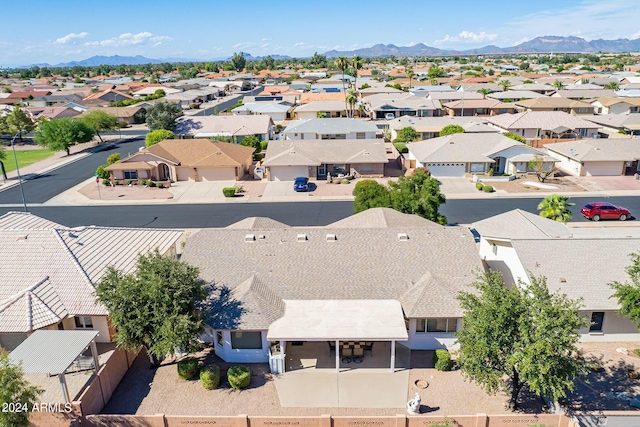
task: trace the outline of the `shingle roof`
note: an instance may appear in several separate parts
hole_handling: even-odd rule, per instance
[[[348,118],[325,118],[321,119],[310,119],[291,122],[283,132],[284,134],[293,132],[298,133],[336,134],[339,133],[344,134],[354,132],[377,132],[378,129],[374,122],[369,122]]]
[[[529,99],[521,101],[515,101],[514,104],[527,108],[588,108],[590,109],[594,107],[591,104],[584,102],[567,98],[559,97],[543,97],[541,98]]]
[[[289,227],[288,225],[268,218],[262,217],[249,217],[227,226],[227,228],[242,229],[251,229],[274,228],[280,228]]]
[[[183,256],[184,260],[200,268],[202,278],[233,290],[254,276],[281,299],[400,299],[428,272],[433,276],[435,285],[429,287],[428,293],[434,301],[447,300],[437,309],[441,316],[459,316],[463,313],[456,300],[448,297],[467,287],[474,279],[476,274],[482,267],[473,238],[468,229],[461,227],[418,227],[411,216],[406,214],[407,224],[402,224],[400,220],[391,225],[373,230],[367,226],[345,227],[345,223],[323,227],[298,227],[266,229],[260,231],[264,238],[244,240],[249,230],[231,228],[201,230],[188,239]],[[426,317],[433,308],[428,297],[405,309],[408,317]],[[399,239],[401,233],[406,233],[409,239]],[[355,223],[360,222],[358,218],[351,218]]]
[[[487,118],[487,121],[503,129],[532,129],[553,130],[559,127],[566,127],[570,129],[592,129],[598,127],[590,122],[560,111],[527,111],[522,113],[512,114],[503,114]]]
[[[300,112],[310,112],[333,111],[342,111],[348,109],[344,101],[313,101],[308,103],[297,106],[294,111],[297,113]]]
[[[622,139],[598,139],[594,140],[582,140],[544,145],[547,150],[558,153],[581,162],[590,161],[624,161],[640,159],[640,142],[636,140]]]
[[[390,208],[378,208],[374,209],[369,209],[356,215],[353,215],[328,225],[327,227],[336,228],[387,228],[391,227],[420,228],[428,228],[443,229],[443,226],[416,215],[407,215]]]
[[[62,227],[61,225],[48,220],[44,218],[39,217],[28,212],[20,212],[10,211],[0,217],[0,229],[4,230],[15,229],[45,229],[58,227]]]
[[[260,135],[267,134],[272,123],[270,116],[266,115],[252,115],[248,116],[242,115],[218,116],[185,116],[179,117],[176,121],[175,135],[189,135],[194,137],[219,134],[238,135],[238,132],[243,131],[242,135],[246,135],[246,129],[250,130],[250,134]]]
[[[531,239],[561,237],[570,237],[573,235],[566,225],[519,209],[515,209],[510,211],[481,220],[473,223],[473,228],[477,230],[482,237],[489,238],[514,239]]]
[[[263,166],[290,166],[299,165],[318,166],[324,163],[388,163],[384,141],[375,139],[356,139],[354,140],[277,140],[269,142]]]

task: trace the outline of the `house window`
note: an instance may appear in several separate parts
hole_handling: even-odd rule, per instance
[[[426,319],[416,319],[416,332],[426,332]]]
[[[591,322],[592,324],[590,327],[589,332],[602,332],[604,316],[604,312],[592,312],[591,318]]]
[[[222,332],[220,331],[216,331],[216,340],[219,345],[222,346],[224,345],[223,336]]]
[[[346,169],[346,165],[344,164],[334,164],[332,169],[334,174],[344,174]]]
[[[356,133],[356,139],[365,139],[366,134],[363,132],[360,132]]]
[[[262,349],[262,336],[261,332],[249,331],[232,331],[231,334],[231,347],[234,349]]]
[[[471,163],[470,168],[470,172],[473,173],[484,172],[485,166],[485,164],[483,163]]]
[[[130,179],[134,180],[137,179],[137,171],[135,170],[124,170],[124,179]]]
[[[454,333],[457,329],[457,318],[433,318],[431,319],[416,319],[416,332],[421,333],[429,332],[430,333]]]
[[[78,316],[74,317],[76,329],[93,329],[93,325],[92,318],[89,316],[83,316],[79,317]]]
[[[495,255],[497,255],[498,249],[497,245],[495,244],[490,245],[492,246],[492,253]]]

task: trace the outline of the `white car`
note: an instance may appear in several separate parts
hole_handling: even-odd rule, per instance
[[[385,117],[386,120],[391,120],[395,119],[395,114],[393,113],[386,113],[384,117]]]

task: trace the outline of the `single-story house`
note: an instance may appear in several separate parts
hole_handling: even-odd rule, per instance
[[[405,94],[404,96],[400,96],[396,95],[390,96],[379,95],[366,98],[366,102],[371,106],[369,107],[371,118],[376,119],[385,119],[387,114],[393,114],[394,117],[410,116],[425,117],[442,116],[442,107],[440,102],[428,98]]]
[[[175,139],[164,141],[146,148],[104,169],[111,173],[112,179],[123,180],[149,179],[156,181],[219,181],[240,180],[249,170],[252,163],[254,148],[231,143],[212,141],[208,139]]]
[[[532,99],[544,97],[546,96],[538,92],[527,90],[508,90],[506,91],[494,92],[486,95],[486,98],[495,99],[499,100],[503,102],[509,102],[528,99]]]
[[[356,173],[364,177],[382,177],[384,173],[384,164],[388,162],[385,144],[381,139],[358,139],[354,140],[276,140],[269,143],[262,166],[266,169],[265,178],[271,181],[289,181],[301,176],[317,179],[326,179],[328,172],[333,176]]]
[[[444,103],[443,106],[445,113],[451,116],[492,116],[502,114],[512,113],[516,111],[513,105],[493,99],[475,99],[471,100],[467,99],[461,99],[461,100]]]
[[[294,121],[290,122],[282,132],[283,137],[288,140],[309,139],[373,139],[377,138],[378,128],[375,124],[371,122],[347,118],[335,118],[323,119],[313,118],[313,119]]]
[[[39,118],[55,119],[69,117],[75,117],[81,114],[81,113],[71,108],[64,107],[25,107],[24,109],[35,121]]]
[[[510,89],[516,91],[530,91],[538,93],[544,95],[549,95],[556,91],[555,87],[549,84],[535,83],[529,83],[527,84],[520,84],[512,86]]]
[[[217,87],[203,86],[197,89],[192,89],[181,92],[173,93],[169,94],[164,97],[167,101],[176,103],[182,107],[180,108],[186,109],[190,108],[194,104],[199,104],[216,99],[216,97],[220,91]]]
[[[294,110],[293,119],[300,120],[317,119],[320,113],[324,114],[324,118],[348,117],[347,109],[348,107],[344,100],[341,101],[314,101],[297,106]],[[357,112],[357,104],[353,107]]]
[[[418,117],[404,116],[388,122],[392,141],[397,137],[398,131],[406,127],[411,127],[415,129],[420,136],[420,140],[435,138],[440,136],[440,132],[445,126],[452,125],[458,125],[463,127],[466,133],[498,133],[498,130],[493,127],[488,125],[482,118],[453,116],[435,117]]]
[[[292,109],[291,105],[281,102],[255,102],[253,103],[246,103],[239,107],[233,109],[233,115],[268,115],[274,122],[281,122],[288,119],[289,114]]]
[[[134,270],[138,256],[157,249],[164,255],[177,255],[181,250],[185,232],[179,230],[143,228],[101,227],[92,226],[69,228],[28,213],[10,212],[0,217],[0,253],[5,260],[13,260],[4,263],[0,273],[0,347],[12,351],[34,331],[40,329],[93,329],[99,332],[96,342],[110,342],[114,332],[108,322],[106,308],[95,301],[95,285],[102,277],[110,265],[127,274]]]
[[[582,138],[593,137],[598,134],[598,125],[580,118],[561,111],[526,111],[521,113],[511,114],[502,114],[497,116],[493,116],[485,119],[490,123],[503,132],[510,132],[524,137],[528,139],[559,138]]]
[[[609,176],[632,175],[638,173],[640,156],[640,141],[633,139],[593,139],[591,140],[581,140],[545,145],[549,155],[556,157],[559,161],[558,165],[560,169],[574,176]]]
[[[196,116],[184,116],[177,118],[176,123],[175,134],[180,138],[205,138],[223,136],[234,137],[238,143],[245,137],[253,135],[257,137],[261,140],[269,140],[272,136],[274,125],[273,121],[269,115],[252,115],[204,116],[194,115]]]
[[[483,95],[479,93],[475,92],[459,91],[448,91],[444,92],[430,92],[426,98],[439,102],[443,104],[450,102],[461,100],[479,100],[483,99]]]
[[[640,113],[640,99],[627,97],[624,98],[610,97],[600,98],[591,103],[594,108],[596,114],[623,114]]]
[[[111,89],[106,89],[101,91],[95,92],[88,95],[83,99],[83,102],[87,102],[92,101],[97,103],[104,102],[110,103],[133,99],[134,98],[126,93]]]
[[[561,223],[519,210],[514,210],[473,223],[473,227],[480,236],[480,255],[489,268],[502,272],[506,285],[511,286],[520,282],[525,286],[531,282],[531,278],[544,276],[550,291],[563,293],[572,299],[583,298],[581,313],[592,322],[590,326],[580,331],[580,340],[584,342],[597,341],[601,342],[640,341],[640,335],[637,326],[630,320],[618,314],[619,305],[609,284],[613,281],[626,282],[629,278],[625,269],[631,262],[629,254],[640,250],[640,227],[612,228],[590,228],[568,227]]]
[[[473,236],[467,228],[456,226],[442,226],[414,215],[408,215],[386,208],[374,208],[322,227],[293,227],[265,218],[248,218],[225,228],[200,230],[189,237],[184,249],[183,260],[199,268],[202,279],[218,284],[220,295],[226,296],[219,317],[208,324],[203,340],[213,343],[216,355],[229,362],[266,362],[278,356],[272,352],[278,343],[282,354],[298,343],[314,341],[325,344],[339,340],[373,341],[373,348],[394,348],[396,340],[410,349],[421,350],[453,347],[456,339],[451,335],[459,328],[463,312],[456,297],[459,291],[466,290],[483,268]],[[341,327],[328,331],[327,326],[336,322],[350,330]],[[331,343],[322,347],[329,352]],[[338,331],[344,332],[344,336],[335,336]]]
[[[116,117],[121,125],[128,125],[145,123],[146,115],[146,107],[136,104],[125,107],[90,107],[87,112],[83,113],[83,116],[95,110],[99,110]]]
[[[46,107],[59,106],[65,103],[72,102],[78,102],[82,100],[82,96],[75,93],[66,93],[58,92],[57,94],[38,96],[33,99],[29,101],[29,105],[33,107]]]
[[[550,97],[560,97],[568,99],[576,100],[580,100],[586,102],[590,102],[596,99],[604,97],[614,97],[617,95],[613,90],[600,88],[601,89],[566,89],[561,89],[554,92]]]
[[[594,107],[586,102],[567,98],[555,97],[544,97],[540,98],[513,101],[519,111],[562,111],[574,115],[594,114]]]
[[[583,117],[586,120],[594,123],[599,127],[599,131],[604,134],[608,134],[617,137],[619,133],[624,133],[630,135],[640,135],[640,114],[603,114],[601,115],[596,115]]]
[[[536,149],[498,133],[478,133],[474,134],[460,133],[407,144],[410,168],[426,167],[435,177],[464,177],[466,173],[484,174],[492,169],[495,175],[525,173],[528,169],[528,163],[537,156],[543,158],[548,167],[557,161],[555,158],[548,156]]]

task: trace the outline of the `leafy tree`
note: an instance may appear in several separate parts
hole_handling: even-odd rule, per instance
[[[110,165],[116,163],[121,160],[121,156],[120,153],[115,153],[108,156],[107,160],[107,164]]]
[[[503,133],[503,136],[507,137],[512,139],[523,143],[526,144],[527,142],[526,138],[523,137],[523,136],[515,134],[510,132],[505,132],[507,133]]]
[[[521,283],[510,288],[506,287],[500,272],[489,272],[479,277],[473,285],[474,292],[461,292],[458,298],[465,312],[462,321],[462,327],[456,334],[460,346],[458,358],[463,376],[481,385],[489,393],[494,394],[499,391],[510,393],[509,408],[515,410],[518,406],[518,398],[521,390],[525,385],[533,392],[556,400],[566,396],[566,391],[573,391],[575,378],[588,372],[588,365],[575,345],[579,338],[579,330],[588,325],[587,319],[577,314],[582,301],[568,299],[566,295],[550,293],[544,277],[532,277],[530,284]]]
[[[29,411],[10,411],[0,410],[0,426],[22,427],[26,427],[30,425],[28,417],[33,405],[37,403],[38,397],[44,391],[29,384],[23,377],[23,371],[21,365],[13,365],[9,359],[9,353],[4,350],[0,350],[0,407],[4,408],[4,404],[20,404],[22,409],[24,404]]]
[[[366,83],[362,85],[359,89],[361,90],[366,89],[372,87],[368,84]]]
[[[397,132],[397,136],[394,142],[412,142],[416,141],[420,138],[420,134],[413,127],[409,126],[401,129]]]
[[[254,148],[254,154],[260,153],[262,149],[261,144],[261,143],[258,137],[254,135],[252,135],[245,137],[240,143],[240,145]]]
[[[174,139],[175,135],[173,131],[163,129],[159,129],[148,133],[145,138],[145,147],[149,147],[167,139]]]
[[[440,132],[440,137],[444,136],[461,133],[464,133],[465,131],[463,127],[459,125],[451,124],[453,125],[448,125],[442,128]]]
[[[100,110],[95,110],[83,116],[81,119],[83,121],[94,130],[100,141],[102,144],[104,142],[99,132],[106,132],[115,130],[118,125],[118,120],[116,116],[105,112]]]
[[[444,77],[445,73],[443,69],[436,66],[433,66],[429,69],[428,74],[428,78],[430,79],[434,79]]]
[[[207,286],[199,276],[199,269],[169,256],[163,256],[157,251],[138,257],[135,273],[125,274],[110,266],[96,287],[97,300],[109,310],[111,322],[117,331],[116,338],[117,343],[127,349],[134,350],[142,346],[146,349],[152,366],[157,367],[168,354],[173,355],[177,348],[188,352],[195,351],[203,326],[203,317],[201,306],[208,294]]]
[[[640,252],[630,253],[632,264],[626,267],[626,271],[629,277],[630,282],[621,283],[616,280],[608,284],[614,291],[613,297],[617,298],[620,306],[619,313],[623,315],[635,323],[640,330]]]
[[[529,161],[527,165],[529,170],[533,171],[536,175],[539,181],[544,183],[547,178],[554,175],[558,169],[555,163],[545,166],[544,158],[541,156],[535,156],[533,160]]]
[[[603,87],[606,89],[617,91],[620,89],[620,86],[618,82],[612,81],[610,82],[609,82]]]
[[[492,93],[492,90],[488,88],[482,88],[477,90],[477,93],[479,93],[483,95],[483,99],[486,99],[486,95]]]
[[[317,118],[326,118],[326,112],[322,111],[318,111],[320,112],[317,112]]]
[[[38,144],[55,151],[65,150],[68,156],[70,153],[70,147],[77,144],[90,141],[94,135],[94,130],[83,121],[79,119],[67,118],[61,118],[48,121],[40,124],[40,129],[34,133],[34,139]]]
[[[26,113],[17,105],[15,105],[13,111],[6,116],[6,129],[4,133],[12,135],[17,135],[21,144],[23,141],[23,135],[32,132],[36,128],[36,124],[27,113]]]
[[[146,123],[150,131],[160,130],[161,129],[174,131],[176,126],[176,118],[183,112],[177,104],[165,101],[163,102],[158,102],[147,109]]]
[[[544,199],[538,206],[537,208],[540,212],[540,216],[556,221],[565,223],[571,220],[572,214],[569,208],[575,204],[573,203],[568,203],[569,197],[557,194],[551,194]]]
[[[423,168],[418,168],[413,175],[405,176],[401,176],[397,182],[389,181],[390,194],[391,200],[391,207],[396,210],[404,213],[415,214],[439,224],[447,225],[447,218],[438,212],[440,205],[446,202],[446,198],[440,191],[438,179],[432,178],[430,172]]]
[[[371,208],[382,207],[391,207],[390,193],[388,188],[374,180],[369,179],[360,181],[356,184],[352,193],[355,198],[354,201],[354,208],[356,214]]]
[[[560,90],[564,89],[565,88],[565,84],[561,81],[557,79],[552,83],[552,84],[555,89]]]
[[[231,57],[231,62],[233,66],[233,68],[237,71],[242,71],[246,66],[246,59],[243,52],[239,52],[241,53],[234,53],[232,59]]]
[[[110,179],[110,172],[104,169],[110,165],[108,164],[104,164],[99,166],[98,166],[95,173],[95,176],[102,180],[106,180]]]

